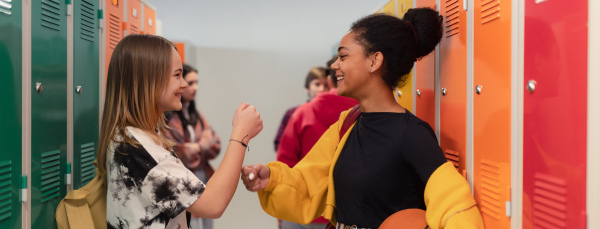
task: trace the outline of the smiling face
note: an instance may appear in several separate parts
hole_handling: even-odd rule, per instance
[[[182,75],[182,62],[176,50],[172,47],[171,62],[171,67],[169,73],[168,81],[159,99],[158,104],[158,111],[163,112],[177,110],[181,110],[182,108],[181,97],[184,90],[189,86]]]
[[[329,89],[327,85],[327,81],[326,78],[320,78],[318,79],[314,79],[310,82],[309,87],[307,90],[309,96],[309,100],[310,100],[316,96],[318,95],[316,94],[326,91],[330,90]]]
[[[354,98],[356,99],[361,94],[361,90],[368,81],[371,74],[369,71],[371,68],[371,59],[366,56],[363,47],[355,41],[355,32],[350,32],[344,36],[340,42],[338,50],[338,59],[329,67],[335,71],[335,75],[337,79],[338,89],[338,95]]]
[[[192,71],[185,75],[184,78],[185,82],[186,81],[189,86],[185,89],[184,90],[182,95],[182,101],[185,102],[193,101],[195,97],[196,93],[198,89],[198,75],[196,72]]]

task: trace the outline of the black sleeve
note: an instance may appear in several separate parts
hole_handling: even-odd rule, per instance
[[[402,150],[404,159],[408,163],[413,167],[419,176],[422,182],[426,184],[430,176],[436,169],[447,161],[437,141],[436,135],[428,123],[418,119],[413,119],[408,126],[407,131],[404,135],[402,146]]]

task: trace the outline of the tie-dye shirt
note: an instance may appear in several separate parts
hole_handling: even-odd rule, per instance
[[[133,127],[127,127],[125,133],[141,145],[137,147],[126,143],[112,143],[109,147],[107,154],[108,186],[107,195],[107,228],[113,228],[188,228],[186,213],[186,209],[196,201],[204,190],[205,186],[194,174],[190,172],[174,154],[155,143],[144,131]],[[117,141],[122,141],[123,136],[117,136]]]

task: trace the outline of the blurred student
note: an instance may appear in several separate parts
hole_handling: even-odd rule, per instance
[[[215,171],[208,162],[214,158],[220,153],[220,138],[214,131],[203,115],[198,111],[194,100],[198,87],[198,77],[197,70],[187,64],[183,64],[182,78],[187,82],[188,87],[183,90],[181,97],[182,109],[179,111],[166,112],[167,123],[170,129],[163,134],[176,143],[173,147],[175,154],[181,159],[182,163],[196,175],[203,183],[207,183]],[[191,227],[195,229],[213,229],[213,219],[205,218],[200,218],[193,214],[190,223]]]
[[[327,82],[327,73],[325,68],[321,67],[313,67],[309,72],[305,80],[305,87],[308,97],[307,102],[311,101],[317,94],[321,92],[328,91],[329,89]],[[298,106],[290,108],[286,111],[282,120],[276,136],[274,142],[275,151],[277,151],[281,140],[282,135],[289,120],[289,119],[298,107]]]
[[[319,93],[309,102],[303,104],[298,107],[289,120],[288,124],[282,136],[279,148],[277,151],[277,160],[286,163],[290,168],[296,165],[310,150],[328,128],[338,120],[340,113],[353,107],[358,104],[357,100],[347,97],[337,95],[337,80],[335,76],[335,71],[327,68],[327,83],[330,90],[326,92]],[[282,229],[323,229],[328,221],[324,217],[319,217],[307,225],[286,221],[282,221]],[[332,60],[328,61],[327,65],[329,66],[338,59],[336,55]]]
[[[172,142],[162,134],[168,128],[165,122],[164,112],[182,109],[181,95],[188,86],[182,75],[182,63],[174,45],[169,41],[157,35],[128,35],[120,41],[113,52],[109,66],[106,93],[97,158],[99,172],[107,178],[107,228],[188,228],[189,212],[205,218],[218,218],[222,215],[232,198],[238,185],[238,179],[249,140],[256,136],[262,129],[262,120],[255,108],[243,102],[236,110],[232,122],[233,127],[230,141],[223,160],[210,181],[206,185],[195,176],[181,161],[171,149]]]

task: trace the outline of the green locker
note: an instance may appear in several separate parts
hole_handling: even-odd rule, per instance
[[[98,17],[98,2],[90,0],[80,0],[78,1],[73,1],[74,6],[73,19],[74,62],[73,77],[74,82],[73,115],[73,149],[74,153],[73,158],[73,188],[77,189],[85,185],[95,177],[94,167],[93,164],[97,150],[99,130],[99,44]]]
[[[2,110],[0,114],[0,162],[0,228],[4,228],[17,229],[22,227],[21,210],[21,204],[19,196],[20,181],[22,166],[22,148],[21,144],[22,126],[22,92],[21,88],[22,58],[22,6],[21,1],[12,1],[0,0],[0,99],[0,106]]]
[[[66,167],[67,131],[67,20],[65,0],[33,0],[31,6],[31,81],[33,89],[31,93],[31,228],[56,228],[55,218],[54,216],[56,207],[66,193],[65,177]]]

